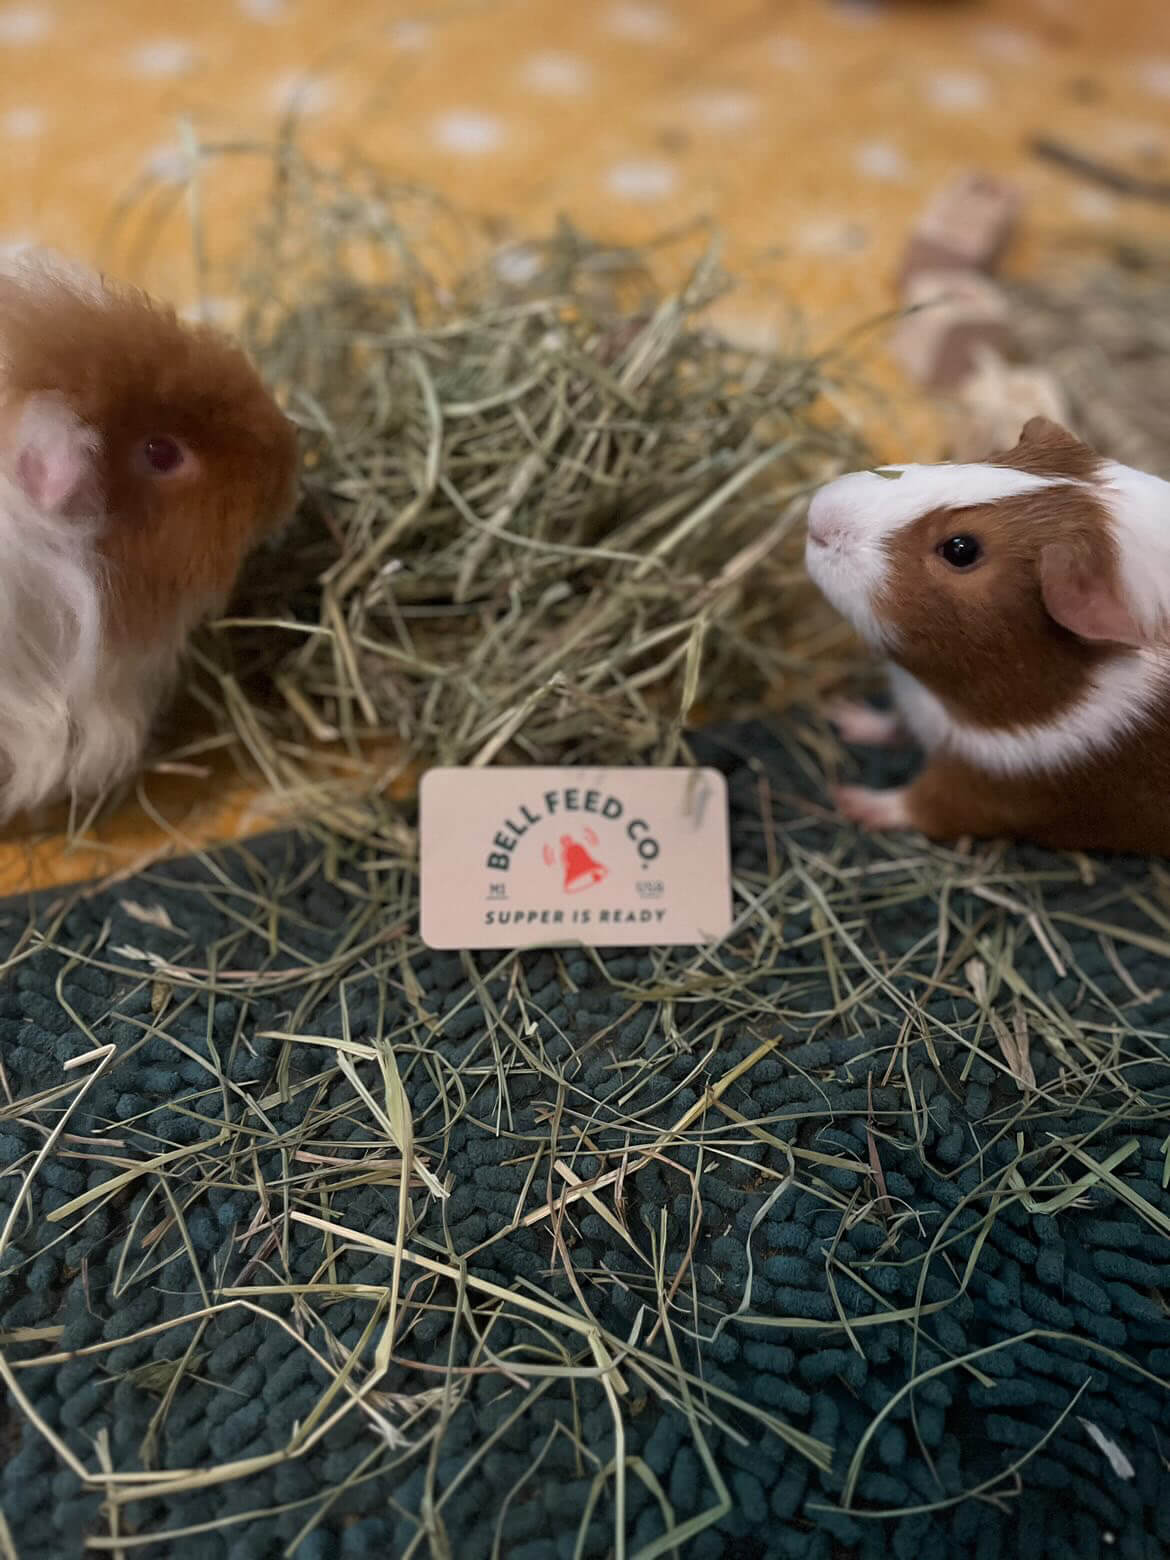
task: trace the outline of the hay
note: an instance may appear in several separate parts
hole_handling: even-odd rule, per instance
[[[387,781],[422,763],[672,761],[695,712],[737,714],[810,691],[817,675],[809,656],[841,635],[805,581],[799,560],[806,496],[820,480],[865,461],[861,442],[829,400],[845,370],[842,356],[733,347],[708,318],[730,284],[720,267],[718,237],[693,230],[642,252],[602,244],[563,222],[550,237],[489,250],[482,229],[418,190],[390,186],[366,170],[327,174],[286,145],[274,156],[272,193],[255,252],[239,275],[245,341],[304,431],[304,497],[293,531],[256,560],[229,615],[198,646],[191,688],[222,731],[230,732],[272,788],[286,792],[333,774]],[[665,288],[652,272],[666,264],[682,281]]]

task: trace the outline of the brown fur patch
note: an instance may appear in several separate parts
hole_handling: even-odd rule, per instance
[[[183,632],[228,595],[246,553],[290,512],[298,464],[295,433],[241,350],[209,329],[188,326],[140,293],[107,284],[98,294],[55,278],[0,278],[0,341],[4,353],[3,378],[11,407],[29,394],[54,390],[102,438],[98,474],[107,522],[99,544],[108,567],[109,635],[117,645],[150,645]],[[192,467],[163,477],[144,472],[135,457],[145,439],[173,436],[194,452]]]
[[[988,777],[959,759],[933,758],[907,789],[905,801],[912,828],[940,841],[964,837],[1022,839],[1055,849],[1102,850],[1170,857],[1170,812],[1165,801],[1170,792],[1170,717],[1161,709],[1143,729],[1126,737],[1111,754],[1094,756],[1061,773],[1048,776]]]
[[[1041,591],[1040,562],[1042,549],[1053,541],[1068,544],[1092,575],[1118,583],[1119,565],[1111,518],[1090,488],[1070,484],[976,506],[933,509],[893,535],[886,544],[890,557],[889,583],[879,609],[883,618],[897,626],[898,642],[893,658],[942,700],[953,715],[976,726],[1007,730],[1054,718],[1084,694],[1089,673],[1117,651],[1114,647],[1086,643],[1056,623],[1046,611]],[[1042,431],[1027,433],[1019,446],[996,462],[1024,471],[1085,481],[1097,467],[1098,456],[1049,423]],[[969,570],[955,570],[937,553],[941,543],[957,533],[976,536],[984,552]]]
[[[1075,481],[1090,481],[1097,473],[1103,461],[1096,452],[1058,424],[1045,417],[1032,417],[1025,426],[1018,442],[1011,450],[991,455],[988,464],[1008,467],[1036,475],[1064,477]]]

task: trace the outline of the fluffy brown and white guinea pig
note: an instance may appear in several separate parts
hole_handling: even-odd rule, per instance
[[[854,705],[841,707],[836,717],[844,739],[878,746],[913,739],[926,751],[927,764],[908,787],[879,791],[850,787],[834,793],[842,812],[870,828],[917,831],[934,838],[1016,837],[1056,847],[1170,855],[1170,483],[1103,458],[1053,422],[1033,418],[1015,447],[982,463],[897,466],[843,476],[820,489],[809,508],[808,571],[827,598],[889,663],[895,715]]]
[[[134,767],[192,627],[226,600],[246,553],[292,511],[297,467],[297,436],[241,350],[212,331],[182,323],[171,310],[68,261],[39,251],[25,251],[0,263],[0,818],[45,801],[98,794]]]

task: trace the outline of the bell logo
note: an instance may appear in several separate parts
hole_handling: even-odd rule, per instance
[[[603,881],[609,873],[607,867],[594,857],[588,847],[568,834],[563,834],[559,841],[559,861],[563,876],[562,888],[565,893],[578,893]],[[546,844],[542,852],[545,863],[551,867],[556,865],[558,859],[551,846]],[[589,846],[595,847],[598,843],[597,836],[591,828],[585,828],[584,835]]]

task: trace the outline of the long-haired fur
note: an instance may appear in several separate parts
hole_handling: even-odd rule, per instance
[[[149,716],[141,700],[118,698],[102,655],[101,573],[94,544],[94,522],[41,511],[10,478],[0,473],[0,818],[68,793],[100,789],[125,772],[137,758]]]
[[[0,262],[0,818],[61,796],[82,797],[106,790],[134,767],[193,625],[227,598],[244,555],[291,510],[296,476],[296,435],[240,349],[209,330],[185,326],[164,306],[59,257],[32,249]],[[177,440],[190,455],[174,477],[153,477],[139,458],[144,446],[159,436]]]

